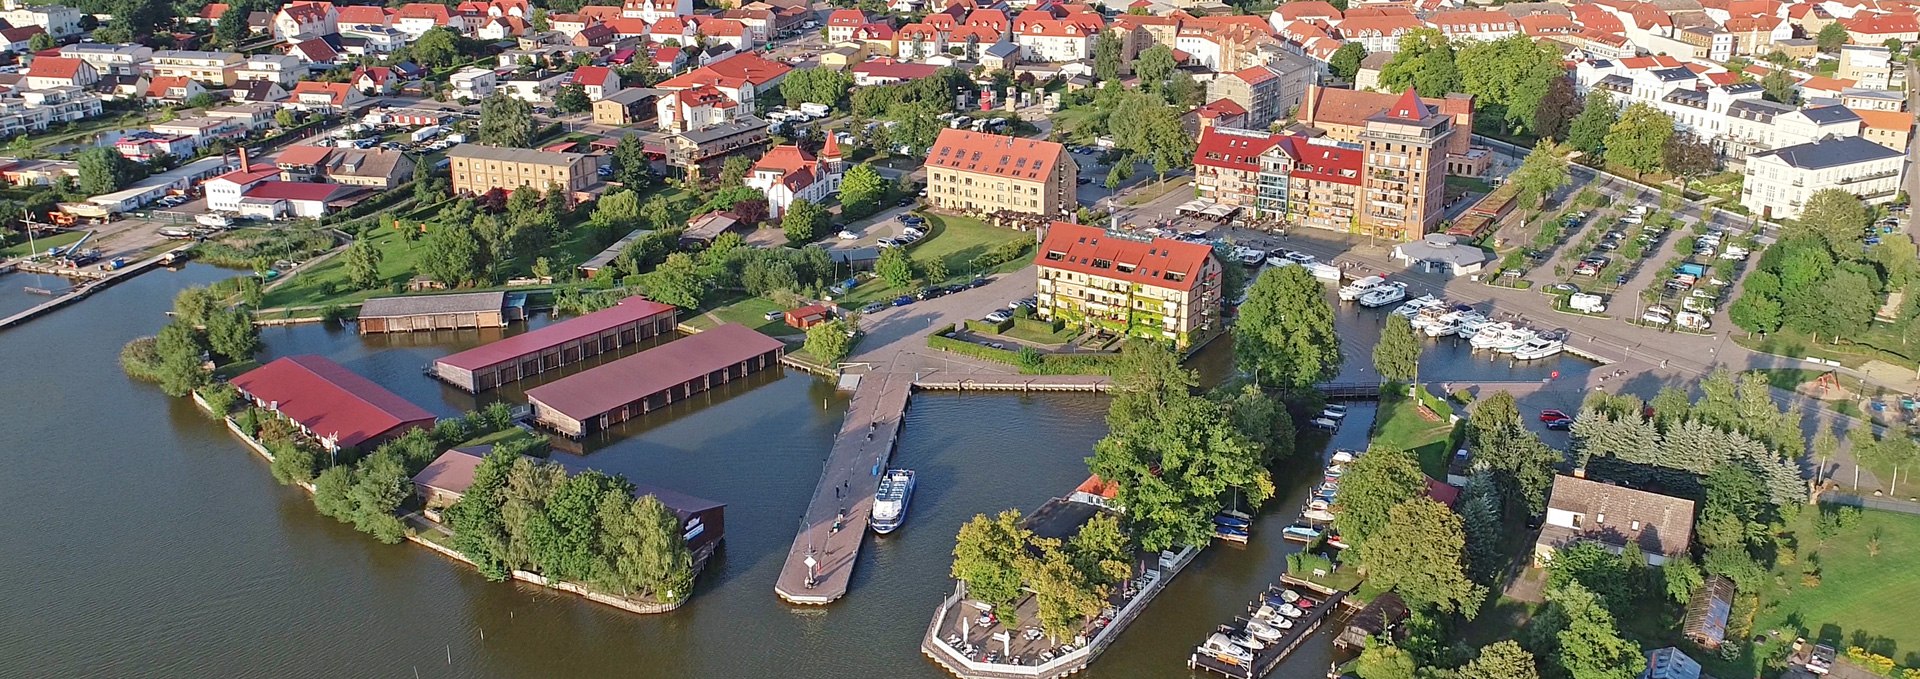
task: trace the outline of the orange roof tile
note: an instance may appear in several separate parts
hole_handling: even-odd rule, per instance
[[[1034,260],[1039,265],[1105,278],[1164,288],[1189,289],[1201,285],[1200,275],[1214,252],[1210,245],[1163,238],[1145,239],[1113,235],[1099,228],[1060,221],[1051,224]]]

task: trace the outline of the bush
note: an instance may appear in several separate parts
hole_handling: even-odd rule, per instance
[[[229,384],[222,383],[199,389],[199,394],[211,411],[211,415],[216,419],[220,419],[231,413],[234,405],[240,401],[240,395],[236,389]]]
[[[1451,396],[1455,401],[1463,405],[1470,405],[1474,399],[1472,392],[1468,389],[1463,388],[1454,391]]]
[[[947,336],[944,329],[928,336],[927,341],[930,348],[1020,367],[1022,374],[1098,375],[1109,375],[1115,364],[1116,354],[1039,354],[1039,363],[1031,365],[1022,360],[1022,352],[1008,349],[996,349]]]
[[[1017,314],[1021,313],[1017,311],[1012,325],[1026,332],[1051,334],[1061,332],[1065,327],[1065,321],[1058,318],[1048,321],[1030,317],[1022,317]],[[1019,308],[1023,312],[1030,308],[1023,306]]]
[[[306,447],[290,443],[272,445],[269,450],[273,455],[270,471],[275,480],[283,485],[312,483],[317,462],[317,455]]]
[[[136,338],[123,346],[119,359],[124,371],[128,376],[144,381],[159,382],[159,358],[156,348],[156,341],[153,336]]]

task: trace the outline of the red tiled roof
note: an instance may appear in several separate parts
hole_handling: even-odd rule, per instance
[[[335,437],[340,446],[355,446],[407,425],[431,426],[434,415],[325,357],[314,355],[299,355],[280,358],[234,378],[232,384],[258,401],[277,403],[278,411],[320,437]]]
[[[1067,155],[1060,143],[974,132],[960,129],[947,129],[942,131],[926,157],[927,166],[993,175],[1015,179],[1040,180],[1050,175]]]
[[[1257,172],[1259,168],[1259,156],[1281,142],[1282,136],[1256,132],[1249,132],[1208,127],[1201,132],[1192,161],[1196,166],[1225,168],[1245,172]]]
[[[921,63],[899,62],[886,58],[882,58],[861,63],[852,69],[854,73],[876,78],[887,78],[905,80],[913,80],[931,77],[939,70],[936,66]]]
[[[37,57],[30,63],[27,74],[32,77],[73,79],[85,62],[77,58],[51,57]]]
[[[1854,85],[1855,81],[1822,76],[1814,76],[1800,83],[1801,89],[1838,92]]]
[[[1117,498],[1119,488],[1117,483],[1111,483],[1107,482],[1096,475],[1091,475],[1074,489],[1076,491],[1099,497],[1110,499]]]
[[[474,370],[527,355],[628,323],[674,312],[675,306],[651,301],[639,296],[632,296],[623,300],[613,307],[556,323],[438,359],[437,363],[468,370]]]
[[[573,72],[573,84],[604,86],[612,72],[608,67],[600,66],[581,66]]]
[[[315,146],[295,145],[287,148],[278,155],[274,161],[276,165],[297,166],[319,166],[331,152],[332,148]]]
[[[244,197],[271,200],[327,201],[348,188],[338,184],[302,182],[272,181],[263,181],[244,193]]]
[[[350,85],[346,83],[331,83],[312,81],[301,81],[296,84],[294,89],[289,93],[291,97],[297,100],[304,94],[313,94],[326,95],[330,103],[337,104],[344,104],[352,90]]]
[[[855,9],[840,9],[831,13],[826,21],[828,26],[857,27],[867,23],[866,15],[862,11]]]
[[[1851,109],[1862,121],[1864,127],[1870,129],[1896,131],[1910,131],[1914,125],[1914,118],[1912,114],[1904,111],[1888,111],[1861,109]]]
[[[1850,19],[1840,20],[1849,32],[1867,35],[1891,35],[1920,32],[1920,24],[1912,13],[1890,14],[1874,14],[1860,13]]]
[[[660,83],[656,87],[662,89],[683,89],[702,84],[715,84],[728,87],[737,87],[749,81],[758,87],[783,76],[792,68],[750,53],[741,53]]]
[[[783,343],[737,323],[728,323],[525,391],[529,401],[548,407],[576,420],[587,419],[647,396],[726,367],[784,347]]]
[[[1163,238],[1147,240],[1111,235],[1099,228],[1060,221],[1051,224],[1034,260],[1037,265],[1155,287],[1187,289],[1201,285],[1200,275],[1213,252],[1210,245]]]
[[[429,488],[455,494],[464,494],[472,485],[476,471],[492,446],[473,446],[475,447],[446,450],[419,473],[413,476],[413,481],[416,486]]]
[[[445,25],[450,19],[451,14],[445,5],[434,3],[409,3],[401,7],[396,11],[395,16],[401,19],[432,19],[436,24]]]
[[[1245,108],[1233,100],[1221,98],[1215,100],[1197,108],[1196,112],[1203,117],[1214,117],[1224,115],[1234,116],[1245,115],[1247,112]]]
[[[242,186],[248,186],[278,175],[279,171],[274,165],[260,164],[255,164],[249,169],[231,171],[210,179],[209,181],[224,181],[238,184]]]
[[[1331,19],[1338,19],[1343,16],[1342,12],[1328,2],[1321,0],[1297,0],[1280,4],[1272,11],[1284,21],[1291,21],[1314,18]]]
[[[1309,143],[1303,138],[1289,137],[1289,145],[1295,160],[1290,176],[1300,178],[1357,186],[1362,183],[1360,175],[1364,155],[1362,151],[1330,145]]]
[[[387,23],[393,12],[385,7],[364,5],[349,5],[339,9],[338,22],[342,24],[382,24]]]

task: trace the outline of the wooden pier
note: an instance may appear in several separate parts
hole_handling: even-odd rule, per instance
[[[190,244],[164,253],[136,262],[92,280],[84,281],[68,291],[48,301],[22,311],[0,319],[0,330],[14,327],[39,316],[64,307],[121,281],[159,266],[161,259],[172,252],[192,248]]]
[[[811,499],[777,581],[774,591],[790,603],[820,605],[829,603],[846,594],[868,524],[869,509],[880,478],[897,443],[913,384],[912,374],[873,373],[861,377],[826,462],[821,479]]]
[[[1283,631],[1281,638],[1252,653],[1253,657],[1250,665],[1236,664],[1197,650],[1189,657],[1189,669],[1202,669],[1236,679],[1259,679],[1270,673],[1289,655],[1307,640],[1311,638],[1328,617],[1341,608],[1347,592],[1337,592],[1319,601],[1301,617],[1293,620],[1293,627]],[[1239,616],[1231,627],[1243,628],[1249,616]],[[1270,587],[1262,598],[1277,595],[1283,588]],[[1263,599],[1256,599],[1249,609],[1249,614],[1261,605]]]
[[[962,377],[948,377],[916,381],[913,386],[922,390],[964,391],[1069,392],[1106,392],[1112,387],[1111,377],[1096,375],[978,375]]]

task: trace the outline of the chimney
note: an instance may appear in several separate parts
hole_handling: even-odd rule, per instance
[[[239,165],[239,169],[244,172],[250,171],[251,167],[249,161],[249,156],[248,149],[243,145],[238,149]]]

